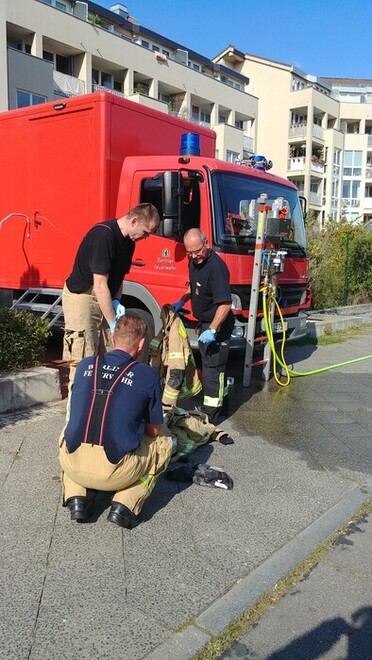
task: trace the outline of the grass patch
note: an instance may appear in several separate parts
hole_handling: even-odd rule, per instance
[[[236,639],[246,633],[253,624],[267,611],[278,603],[280,599],[309,574],[316,566],[329,552],[341,536],[347,534],[349,527],[362,521],[367,515],[372,513],[372,499],[370,499],[354,514],[348,524],[340,528],[328,539],[317,546],[308,557],[293,569],[275,585],[273,589],[262,596],[251,609],[246,612],[229,626],[218,636],[214,637],[200,653],[193,660],[214,660],[228,649]]]
[[[333,332],[325,330],[324,335],[318,338],[317,343],[319,345],[327,345],[337,343],[341,343],[347,341],[347,340],[356,336],[363,336],[371,333],[372,325],[366,324],[361,325],[357,326],[343,330]]]
[[[361,325],[352,327],[347,329],[333,332],[325,327],[325,334],[320,337],[316,337],[308,335],[307,336],[297,340],[289,341],[287,346],[292,346],[315,345],[324,346],[336,343],[341,343],[346,341],[351,338],[358,336],[363,336],[372,333],[372,324],[361,324]]]

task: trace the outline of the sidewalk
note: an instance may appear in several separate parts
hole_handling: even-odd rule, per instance
[[[6,660],[77,660],[141,660],[191,660],[214,636],[219,634],[312,551],[316,545],[350,520],[351,515],[372,495],[371,423],[372,419],[372,360],[366,360],[309,378],[294,378],[286,389],[272,383],[254,382],[250,389],[242,387],[242,360],[230,363],[235,385],[231,398],[231,417],[224,427],[236,439],[233,446],[207,445],[192,457],[192,463],[207,462],[223,468],[234,478],[234,490],[224,491],[168,481],[161,477],[143,512],[143,522],[130,532],[107,522],[108,501],[102,498],[90,525],[73,524],[62,507],[56,441],[63,424],[66,402],[62,401],[0,417],[0,521],[2,537],[3,587],[3,614],[0,621],[0,658]],[[299,371],[313,369],[346,360],[370,354],[372,332],[326,348],[313,345],[288,348],[288,362]]]
[[[313,660],[318,657],[324,660],[370,660],[372,656],[372,564],[371,559],[372,537],[372,515],[365,516],[356,524],[351,525],[346,535],[341,536],[329,553],[321,562],[274,607],[264,614],[249,631],[233,643],[230,648],[218,657],[222,660],[255,658],[261,660]]]

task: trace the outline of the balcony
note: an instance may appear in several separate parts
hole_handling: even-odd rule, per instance
[[[62,97],[70,97],[79,96],[85,94],[85,82],[75,77],[53,70],[53,77],[54,95]]]
[[[244,146],[244,133],[242,129],[223,123],[212,125],[213,130],[216,132],[217,140],[217,144],[219,145],[220,153],[224,153],[228,150],[239,154],[243,154]]]
[[[132,101],[150,108],[160,111],[164,113],[168,113],[168,104],[146,94],[136,93],[127,96],[128,100]]]
[[[372,197],[365,197],[364,200],[364,211],[371,211],[372,209]]]

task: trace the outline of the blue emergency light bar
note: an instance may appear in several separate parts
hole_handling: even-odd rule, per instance
[[[249,164],[257,170],[266,171],[272,168],[273,164],[271,160],[267,160],[265,156],[259,155],[252,155],[248,160]]]
[[[181,142],[180,155],[193,155],[200,156],[200,135],[192,133],[186,133],[181,135]]]

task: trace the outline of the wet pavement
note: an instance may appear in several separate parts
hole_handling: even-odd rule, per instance
[[[219,634],[310,553],[316,545],[349,520],[351,516],[372,494],[372,359],[357,362],[320,375],[293,378],[289,386],[281,389],[272,379],[268,384],[255,379],[250,388],[242,388],[242,360],[231,358],[228,372],[236,379],[231,394],[231,417],[223,425],[235,440],[234,446],[207,445],[192,456],[191,463],[208,462],[223,468],[235,480],[232,492],[173,482],[161,478],[143,512],[143,522],[131,532],[106,522],[108,502],[103,501],[88,525],[73,524],[62,507],[56,441],[63,424],[66,401],[36,407],[28,411],[0,416],[0,513],[3,573],[3,614],[0,621],[0,658],[40,660],[46,658],[132,660],[147,658],[154,660],[192,659],[214,636]],[[287,361],[299,371],[307,371],[371,354],[372,329],[341,344],[295,347],[287,349]],[[361,549],[360,563],[365,562],[366,549]]]

